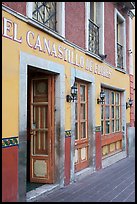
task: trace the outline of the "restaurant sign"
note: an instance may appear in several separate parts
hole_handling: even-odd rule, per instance
[[[110,78],[111,74],[111,70],[107,67],[103,65],[98,64],[91,60],[91,59],[83,57],[84,56],[80,55],[75,51],[69,49],[64,46],[60,45],[59,43],[57,46],[55,42],[51,42],[47,37],[44,37],[39,34],[35,34],[33,31],[29,30],[25,33],[25,38],[22,37],[24,36],[19,36],[18,28],[18,24],[7,18],[3,17],[3,27],[2,36],[6,38],[10,39],[18,43],[25,43],[32,49],[37,50],[40,52],[42,52],[50,56],[56,57],[69,63],[76,66],[89,71],[95,74],[97,74],[107,78]]]

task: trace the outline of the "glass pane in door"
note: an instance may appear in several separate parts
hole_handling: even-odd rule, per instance
[[[80,112],[81,118],[81,120],[85,120],[86,118],[86,109],[85,104],[81,104]]]
[[[85,100],[85,86],[84,85],[80,85],[80,100],[84,102]]]
[[[86,126],[85,122],[81,122],[81,139],[84,138],[86,138]]]

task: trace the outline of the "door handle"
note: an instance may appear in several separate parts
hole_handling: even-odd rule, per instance
[[[34,130],[31,130],[30,133],[30,135],[34,135]]]
[[[32,132],[30,132],[30,136],[36,136],[36,133]]]

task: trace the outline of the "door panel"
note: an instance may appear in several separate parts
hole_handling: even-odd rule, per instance
[[[76,83],[78,90],[78,94],[77,101],[75,105],[75,172],[79,171],[87,167],[88,165],[88,130],[87,132],[88,126],[88,85],[82,82],[78,82]]]
[[[51,75],[47,77],[43,78],[35,78],[31,79],[31,84],[30,117],[30,149],[31,147],[30,156],[30,181],[32,182],[47,183],[53,183],[54,179],[54,107],[54,79]]]

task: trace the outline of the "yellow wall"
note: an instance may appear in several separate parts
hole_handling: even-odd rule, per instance
[[[95,78],[95,83],[96,101],[99,96],[100,90],[100,83],[105,83],[115,87],[121,88],[127,90],[126,101],[129,97],[129,76],[120,72],[115,70],[107,65],[75,49],[43,32],[22,21],[8,13],[3,10],[3,17],[9,19],[13,22],[17,23],[18,27],[18,38],[22,35],[22,43],[19,43],[7,38],[3,37],[2,40],[2,127],[3,125],[2,132],[2,137],[4,138],[12,136],[18,136],[19,126],[19,79],[20,57],[20,50],[30,54],[46,59],[50,60],[57,63],[65,65],[65,89],[66,95],[70,93],[70,81],[71,69],[72,65],[66,61],[53,56],[49,56],[47,53],[41,52],[37,49],[35,50],[29,47],[26,42],[26,33],[30,30],[35,33],[34,42],[38,34],[40,35],[41,39],[44,37],[52,43],[55,42],[56,46],[60,45],[73,51],[74,53],[84,57],[84,59],[88,59],[101,66],[105,66],[105,67],[110,69],[111,73],[111,77],[107,78],[94,73],[94,71],[92,72],[88,71],[84,68],[79,67],[73,65],[73,67],[89,74],[92,74]],[[65,130],[71,129],[71,107],[70,103],[66,103],[65,106],[66,117],[65,120]],[[96,126],[100,125],[100,105],[96,103]],[[129,111],[128,109],[126,114],[127,120],[129,123]],[[12,35],[12,28],[11,30],[8,35]]]

